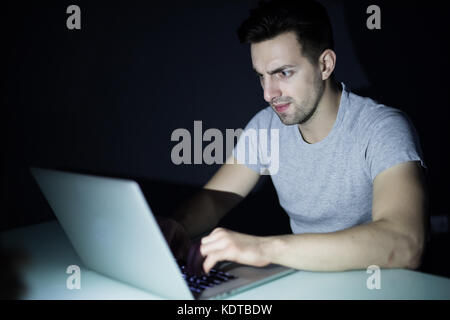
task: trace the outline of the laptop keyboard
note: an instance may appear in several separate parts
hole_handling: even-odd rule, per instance
[[[230,273],[221,271],[216,269],[211,269],[209,275],[202,275],[198,276],[189,274],[186,272],[186,268],[185,264],[180,266],[182,275],[186,282],[187,282],[190,289],[194,296],[198,296],[206,289],[237,278],[237,277]]]

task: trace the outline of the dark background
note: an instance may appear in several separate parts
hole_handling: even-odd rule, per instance
[[[151,183],[154,196],[161,203],[173,201],[169,188],[193,188],[202,186],[217,169],[219,165],[173,165],[170,155],[172,148],[171,133],[178,128],[186,128],[193,134],[194,120],[202,120],[203,132],[208,128],[229,129],[243,128],[253,115],[266,105],[262,91],[252,69],[249,46],[239,44],[235,31],[256,1],[236,1],[223,1],[69,1],[9,2],[2,4],[2,69],[1,122],[2,134],[0,231],[56,219],[27,169],[31,166],[61,168],[134,178]],[[337,57],[336,78],[358,94],[369,96],[380,102],[403,110],[409,115],[419,132],[428,170],[427,182],[430,196],[431,238],[424,266],[424,271],[450,276],[446,259],[448,250],[448,208],[449,154],[447,140],[449,136],[449,50],[447,13],[441,1],[324,1],[333,23]],[[288,219],[279,206],[271,181],[265,178],[239,208],[227,218],[229,225],[246,232],[266,234],[289,232]],[[81,30],[67,30],[66,25],[66,7],[76,3],[81,9]],[[381,9],[381,30],[370,30],[366,27],[367,7],[376,3]]]

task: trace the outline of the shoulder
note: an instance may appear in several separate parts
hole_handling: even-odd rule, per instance
[[[409,132],[414,129],[408,116],[402,110],[379,103],[370,98],[359,96],[353,93],[348,93],[349,109],[351,110],[349,118],[357,137],[364,140],[369,139],[374,136],[380,135],[385,136],[395,132]]]
[[[247,124],[246,129],[250,128],[259,129],[270,129],[281,128],[283,125],[279,118],[270,106],[268,106],[256,113]]]
[[[422,159],[423,158],[418,135],[410,119],[402,110],[381,104],[369,98],[364,98],[353,94],[349,94],[349,101],[354,100],[347,105],[350,111],[346,121],[352,125],[354,130],[351,136],[355,138],[365,159],[370,177],[374,181],[375,177],[381,172],[399,163],[410,161],[420,161],[423,167],[426,167]]]

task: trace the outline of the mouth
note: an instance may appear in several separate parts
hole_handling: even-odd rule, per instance
[[[276,111],[281,113],[282,112],[286,111],[290,105],[290,103],[286,103],[288,104],[274,105],[274,107]]]

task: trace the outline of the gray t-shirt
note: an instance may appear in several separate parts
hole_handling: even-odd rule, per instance
[[[233,152],[235,158],[257,172],[270,175],[277,192],[280,204],[290,217],[290,223],[293,233],[326,233],[345,229],[372,221],[372,203],[373,181],[380,172],[397,164],[408,161],[420,161],[425,168],[419,141],[416,131],[408,118],[402,111],[379,104],[369,98],[361,97],[348,91],[343,83],[343,90],[337,117],[333,127],[327,137],[317,143],[309,144],[304,141],[297,125],[284,125],[270,106],[257,113],[246,126]],[[256,161],[251,159],[252,151],[255,155]]]

